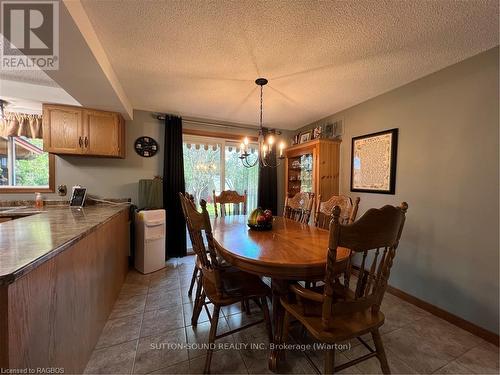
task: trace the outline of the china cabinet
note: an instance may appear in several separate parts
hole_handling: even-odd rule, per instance
[[[338,195],[339,189],[339,164],[340,140],[320,139],[310,141],[288,147],[285,151],[285,182],[286,192],[290,198],[299,192],[314,192],[316,196],[321,195],[324,199],[328,199],[331,195]]]

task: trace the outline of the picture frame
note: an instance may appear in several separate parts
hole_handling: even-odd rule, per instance
[[[322,134],[322,126],[320,125],[316,127],[315,127],[312,132],[312,139],[316,139],[321,138]]]
[[[310,130],[302,133],[300,133],[300,138],[299,143],[303,143],[311,140],[311,137],[312,131]]]
[[[355,137],[352,138],[351,151],[351,178],[350,191],[355,192],[375,193],[384,194],[395,194],[397,156],[398,138],[398,128],[378,132]]]
[[[326,138],[333,138],[334,135],[333,130],[333,124],[331,123],[324,125],[324,130],[322,133],[325,139]]]

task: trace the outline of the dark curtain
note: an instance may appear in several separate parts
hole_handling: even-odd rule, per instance
[[[185,187],[183,153],[182,124],[182,118],[170,115],[166,115],[165,122],[164,155],[163,192],[164,207],[166,211],[166,259],[173,257],[180,257],[185,256],[187,252],[186,243],[186,226],[179,198],[179,192],[185,192]]]
[[[267,167],[259,167],[259,175],[258,198],[258,207],[261,207],[263,209],[269,209],[272,211],[273,215],[277,215],[277,168]],[[271,164],[276,162],[276,156],[273,152]]]

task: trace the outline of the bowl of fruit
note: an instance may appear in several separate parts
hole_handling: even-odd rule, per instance
[[[268,210],[263,210],[260,208],[256,208],[250,215],[248,221],[248,227],[253,230],[263,231],[264,230],[271,230],[272,226],[273,216],[271,210],[267,209]]]

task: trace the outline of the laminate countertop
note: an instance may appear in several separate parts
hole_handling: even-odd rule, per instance
[[[13,220],[0,223],[0,285],[9,284],[52,257],[63,251],[101,225],[110,220],[124,210],[129,210],[129,204],[113,205],[99,204],[82,208],[78,208],[66,206],[49,206],[40,210],[32,208],[21,208],[9,209],[0,211],[0,217],[19,217]]]

